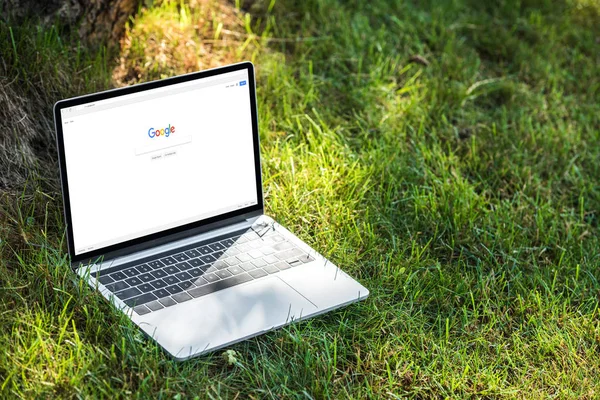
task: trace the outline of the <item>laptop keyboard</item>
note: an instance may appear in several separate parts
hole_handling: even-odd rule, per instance
[[[265,277],[269,275],[313,261],[314,258],[272,229],[268,229],[264,234],[250,230],[219,238],[195,247],[187,247],[100,272],[96,277],[105,287],[140,315],[155,311],[243,283]]]

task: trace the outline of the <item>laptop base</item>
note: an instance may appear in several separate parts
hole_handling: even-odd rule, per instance
[[[247,231],[267,236],[274,232],[310,257],[310,262],[298,264],[260,278],[244,282],[182,302],[171,307],[164,307],[152,312],[141,313],[134,311],[138,305],[121,300],[95,279],[99,276],[97,268],[95,274],[80,272],[94,286],[98,285],[100,292],[116,306],[129,314],[133,322],[175,359],[183,360],[200,355],[263,333],[299,320],[303,320],[368,297],[369,291],[268,216],[263,215],[248,227]],[[254,249],[260,249],[257,242]],[[274,255],[284,254],[283,250]],[[188,290],[192,293],[199,288]],[[116,268],[112,263],[110,269]]]

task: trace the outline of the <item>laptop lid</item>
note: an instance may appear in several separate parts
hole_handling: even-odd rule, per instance
[[[258,125],[253,64],[247,62],[229,66],[60,101],[54,107],[55,122],[69,254],[73,265],[103,256],[123,254],[158,245],[222,225],[240,221],[263,212],[263,200],[260,165]]]

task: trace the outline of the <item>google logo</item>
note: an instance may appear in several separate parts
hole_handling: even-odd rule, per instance
[[[162,136],[169,137],[171,133],[175,133],[175,127],[169,124],[169,126],[165,128],[155,130],[154,128],[150,128],[148,132],[148,136],[151,138]]]

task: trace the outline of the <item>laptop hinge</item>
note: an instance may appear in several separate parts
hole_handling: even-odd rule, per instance
[[[134,252],[124,255],[115,257],[100,259],[90,262],[71,266],[76,269],[83,268],[89,268],[89,272],[95,272],[99,270],[111,268],[129,262],[182,247],[195,243],[209,240],[214,237],[223,235],[240,230],[250,228],[261,215],[257,215],[245,219],[237,223],[227,225],[191,236],[165,243],[155,247]]]

